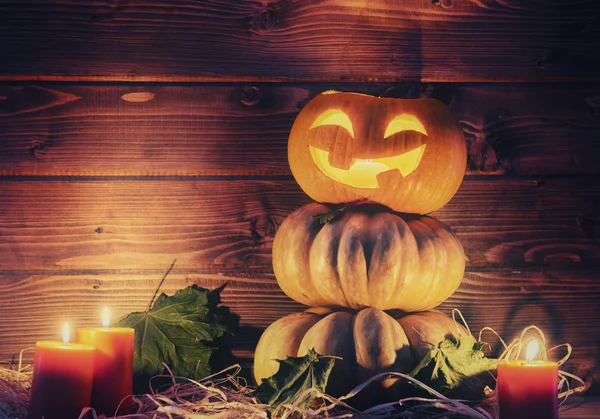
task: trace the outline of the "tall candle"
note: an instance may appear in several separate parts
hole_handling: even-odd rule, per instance
[[[558,419],[558,363],[548,361],[532,361],[538,349],[536,341],[531,341],[527,349],[527,360],[501,361],[498,366],[498,398],[500,419],[533,419],[537,418],[552,419]]]
[[[69,331],[68,324],[64,325],[63,332],[63,341],[38,341],[35,348],[33,378],[28,416],[29,419],[77,419],[83,408],[89,407],[92,387],[93,371],[94,347],[75,343],[69,343]]]
[[[132,409],[133,352],[134,348],[134,328],[109,327],[108,309],[105,308],[103,318],[103,327],[89,328],[78,328],[78,340],[82,343],[96,347],[96,351],[94,363],[94,375],[91,400],[91,404],[98,414],[109,416],[130,414]]]

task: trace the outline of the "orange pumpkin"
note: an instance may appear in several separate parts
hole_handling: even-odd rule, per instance
[[[334,312],[326,308],[311,308],[304,312],[291,314],[276,321],[268,327],[262,335],[255,350],[254,367],[254,375],[257,383],[277,372],[279,364],[274,360],[305,355],[309,349],[315,349],[319,354],[341,357],[341,360],[337,360],[329,378],[327,392],[336,396],[345,394],[355,386],[380,373],[390,371],[408,373],[420,362],[431,347],[442,341],[449,334],[467,334],[466,330],[440,311],[431,311],[407,315],[397,320],[379,309],[367,308],[355,314],[342,311]],[[383,387],[389,387],[396,379],[382,381]]]
[[[274,272],[279,285],[288,296],[301,303],[310,306],[348,307],[354,309],[373,307],[380,309],[399,309],[407,312],[428,310],[442,303],[457,289],[463,278],[465,263],[465,257],[462,246],[450,228],[435,218],[415,215],[402,217],[382,206],[367,204],[349,207],[338,218],[323,225],[315,216],[332,211],[331,207],[321,203],[311,203],[300,208],[288,216],[277,231],[272,248],[272,257]]]
[[[290,132],[288,144],[288,160],[295,179],[308,196],[319,202],[336,203],[351,202],[364,199],[385,205],[398,212],[425,214],[440,208],[452,198],[460,186],[466,169],[467,153],[463,131],[447,106],[434,99],[404,99],[378,98],[361,93],[323,92],[311,100],[299,113]]]

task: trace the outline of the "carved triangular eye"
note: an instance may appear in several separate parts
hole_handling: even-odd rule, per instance
[[[385,139],[399,132],[406,131],[415,131],[427,135],[426,131],[419,119],[412,115],[408,114],[402,114],[395,117],[388,125],[384,135]]]
[[[350,135],[354,140],[354,135],[352,123],[350,119],[346,113],[339,109],[328,109],[319,115],[315,120],[310,127],[310,129],[322,126],[330,125],[339,126],[345,129]]]

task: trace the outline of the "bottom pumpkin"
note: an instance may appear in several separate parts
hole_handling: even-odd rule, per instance
[[[276,321],[267,328],[259,340],[254,356],[254,375],[258,384],[264,379],[277,373],[280,364],[274,360],[305,355],[312,348],[319,354],[339,357],[330,375],[327,387],[327,393],[336,396],[347,394],[351,389],[377,374],[391,371],[408,373],[422,360],[432,346],[444,340],[447,335],[468,334],[466,330],[440,311],[432,310],[393,317],[385,312],[374,308],[367,308],[355,313],[343,311],[333,311],[327,308],[311,308],[303,312],[291,314]],[[396,380],[389,379],[382,382],[383,387],[391,387]]]

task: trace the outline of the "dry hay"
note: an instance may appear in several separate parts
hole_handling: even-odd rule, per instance
[[[493,419],[498,418],[496,392],[488,388],[487,397],[477,405],[449,398],[408,375],[394,372],[379,374],[358,386],[345,396],[334,398],[315,389],[309,389],[297,395],[293,402],[274,410],[248,395],[252,390],[239,375],[241,369],[239,365],[234,365],[218,373],[200,380],[194,380],[168,375],[172,382],[166,390],[153,390],[148,394],[133,397],[136,413],[117,417],[120,419],[234,419],[279,417],[283,419],[316,419],[320,418],[337,419],[347,418],[374,419],[464,418],[481,419]],[[26,419],[32,372],[19,365],[0,366],[0,419]],[[411,382],[427,391],[431,397],[413,397],[375,406],[361,412],[345,403],[374,381],[396,376]],[[516,359],[523,348],[532,339],[531,334],[537,332],[543,344],[542,358],[547,359],[547,354],[560,347],[567,348],[567,354],[558,362],[561,366],[571,355],[571,346],[567,343],[545,351],[545,335],[535,325],[523,329],[522,335],[508,345],[490,328],[483,328],[479,335],[481,341],[483,332],[490,331],[498,336],[505,349],[500,359]],[[559,371],[561,391],[559,396],[565,400],[568,395],[585,390],[585,385],[581,379],[563,371]],[[297,407],[312,399],[319,400],[314,409],[301,410]],[[574,388],[569,388],[569,379],[582,384]],[[93,417],[99,419],[105,418],[90,410]]]
[[[25,350],[20,352],[19,362],[16,366],[9,363],[0,366],[0,419],[24,418],[26,417],[29,400],[29,390],[31,386],[32,374],[30,366],[24,366],[21,361]]]
[[[136,413],[117,417],[121,419],[164,419],[168,418],[205,419],[266,419],[270,417],[315,419],[320,418],[338,419],[347,418],[373,419],[382,417],[391,418],[421,418],[435,410],[438,418],[450,417],[449,414],[460,414],[464,417],[479,419],[494,419],[483,407],[470,407],[460,401],[450,399],[405,374],[397,373],[387,373],[376,376],[352,390],[348,395],[337,399],[312,388],[298,395],[294,402],[268,414],[269,406],[261,403],[256,399],[247,395],[252,389],[242,384],[243,380],[237,376],[241,369],[239,365],[235,365],[212,376],[198,381],[179,377],[169,376],[172,380],[172,385],[164,391],[153,391],[149,394],[134,397],[134,405]],[[360,413],[344,401],[357,394],[371,382],[390,376],[401,377],[419,384],[431,392],[433,399],[416,398],[404,399],[397,402],[378,405]],[[26,419],[31,372],[21,372],[1,367],[0,380],[0,388],[5,389],[0,396],[0,406],[6,406],[7,410],[0,410],[0,419]],[[304,400],[319,398],[319,406],[314,409],[301,411],[297,408]],[[400,411],[397,406],[415,404],[408,410]],[[98,416],[90,409],[93,418],[103,419],[105,416]],[[440,410],[447,413],[440,416]],[[82,416],[89,412],[84,410]]]

